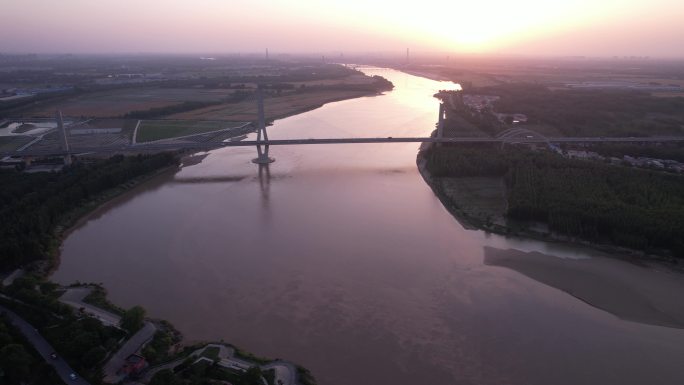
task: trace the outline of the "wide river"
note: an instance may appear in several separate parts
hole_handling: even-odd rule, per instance
[[[542,252],[560,258],[591,258],[582,249],[535,241],[516,240],[464,229],[443,207],[416,169],[417,144],[402,144],[352,144],[272,147],[271,154],[277,161],[261,172],[250,161],[256,154],[252,148],[221,149],[197,156],[176,172],[155,179],[95,212],[64,241],[60,267],[52,278],[58,282],[102,282],[113,301],[122,306],[143,305],[151,317],[169,319],[190,340],[225,340],[260,355],[292,360],[310,369],[321,385],[439,384],[677,384],[684,380],[684,330],[627,322],[561,291],[508,269],[483,264],[484,246]],[[438,90],[457,86],[385,69],[364,68],[368,75],[382,75],[395,83],[395,89],[383,95],[343,101],[275,122],[269,129],[270,138],[428,136],[436,122],[438,102],[432,95]]]

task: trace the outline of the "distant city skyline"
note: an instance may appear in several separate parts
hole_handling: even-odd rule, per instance
[[[541,0],[495,0],[486,2],[425,0],[419,3],[406,4],[384,0],[369,2],[357,0],[338,1],[230,0],[173,0],[136,2],[129,0],[63,0],[56,2],[45,0],[0,0],[2,7],[0,18],[0,53],[205,53],[262,52],[268,47],[272,55],[282,52],[381,52],[402,51],[411,46],[411,53],[430,52],[549,56],[625,56],[684,57],[684,6],[679,0],[627,1],[560,0],[552,2]]]

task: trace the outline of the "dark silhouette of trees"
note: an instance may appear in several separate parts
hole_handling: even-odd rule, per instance
[[[141,306],[135,306],[130,309],[126,311],[123,315],[121,319],[120,326],[127,331],[132,334],[138,331],[142,327],[144,323],[145,311]]]
[[[641,250],[670,253],[677,258],[684,258],[684,177],[648,170],[607,165],[601,162],[566,159],[548,152],[536,152],[514,148],[503,149],[496,147],[443,146],[432,148],[424,153],[429,171],[436,177],[487,176],[501,176],[505,178],[507,206],[507,217],[514,219],[548,223],[551,230],[557,233],[597,242],[606,242]]]
[[[157,154],[126,157],[120,155],[90,164],[77,163],[57,173],[37,173],[31,174],[4,170],[0,170],[0,219],[0,270],[11,269],[26,263],[48,257],[59,245],[59,240],[55,232],[56,227],[63,224],[66,217],[104,191],[120,185],[132,179],[159,169],[177,163],[173,154]]]

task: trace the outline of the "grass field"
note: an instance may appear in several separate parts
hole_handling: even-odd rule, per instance
[[[448,119],[445,120],[444,135],[448,137],[486,137],[488,136],[485,132],[481,131],[478,127],[462,118],[454,113],[448,113]]]
[[[36,126],[32,124],[27,123],[19,126],[12,131],[14,133],[24,133],[32,130],[36,128]]]
[[[208,358],[212,360],[216,360],[220,357],[219,356],[220,349],[217,347],[211,346],[213,347],[208,347],[202,352],[201,356],[204,357]]]
[[[13,151],[26,144],[30,142],[33,138],[26,136],[0,136],[0,151]]]
[[[245,122],[209,121],[178,120],[148,120],[140,122],[137,135],[136,142],[141,143],[164,139],[167,139],[189,135],[198,134],[229,128],[236,128],[245,124]]]
[[[83,117],[117,117],[122,116],[130,112],[171,106],[187,102],[210,102],[219,101],[231,95],[234,90],[226,89],[162,88],[150,87],[135,88],[103,91],[81,95],[57,101],[40,104],[24,112],[23,115],[36,116],[53,116],[55,110],[61,110],[65,116]]]
[[[456,205],[458,210],[467,218],[485,223],[489,222],[498,224],[503,223],[506,210],[505,185],[502,178],[496,177],[445,177],[437,179],[437,182],[442,184],[442,189],[447,198]]]

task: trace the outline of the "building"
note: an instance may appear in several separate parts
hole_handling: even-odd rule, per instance
[[[147,366],[147,362],[143,356],[135,354],[133,354],[127,357],[123,367],[120,369],[120,373],[126,375],[130,377],[135,376],[141,372]]]

